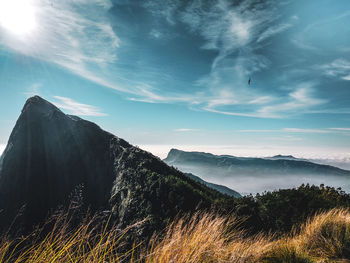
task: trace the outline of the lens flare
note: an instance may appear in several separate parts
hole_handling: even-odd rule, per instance
[[[0,0],[0,26],[5,29],[9,32],[15,35],[19,36],[23,36],[28,34],[35,30],[37,24],[35,16],[35,7],[32,0]]]

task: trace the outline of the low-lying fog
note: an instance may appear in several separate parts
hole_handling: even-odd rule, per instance
[[[243,195],[260,193],[267,191],[297,187],[304,183],[304,184],[317,185],[323,184],[327,186],[331,186],[336,188],[340,187],[345,191],[350,193],[350,177],[344,176],[316,175],[300,175],[285,174],[268,176],[266,175],[245,175],[233,174],[227,175],[227,171],[222,171],[218,168],[214,169],[205,169],[192,166],[181,166],[178,170],[195,174],[204,180],[213,183],[224,185],[238,192]]]
[[[350,170],[350,158],[336,159],[332,158],[334,159],[310,159],[311,162],[322,164],[334,166],[342,169],[349,170]]]

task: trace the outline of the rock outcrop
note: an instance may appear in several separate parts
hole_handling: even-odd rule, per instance
[[[112,219],[119,225],[123,227],[148,217],[149,219],[142,230],[151,233],[154,229],[159,228],[179,213],[193,211],[199,207],[210,207],[214,200],[223,197],[220,193],[192,180],[176,169],[168,166],[158,158],[103,130],[95,124],[75,116],[66,115],[51,103],[39,97],[35,96],[27,100],[12,132],[0,161],[0,227],[4,230],[8,227],[20,211],[21,215],[18,224],[27,229],[43,221],[49,212],[60,206],[67,206],[70,201],[70,197],[76,189],[80,191],[82,206],[92,212],[101,211],[108,211],[112,213]]]

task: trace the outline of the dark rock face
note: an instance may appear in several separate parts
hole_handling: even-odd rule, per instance
[[[101,130],[97,125],[79,118],[66,115],[53,105],[38,97],[33,97],[27,101],[11,135],[3,155],[0,173],[0,183],[1,205],[8,219],[12,218],[17,211],[22,205],[26,204],[26,223],[30,225],[35,222],[37,218],[41,218],[45,216],[48,210],[62,204],[69,194],[80,184],[84,185],[84,200],[94,208],[102,206],[107,203],[109,198],[110,186],[113,182],[113,157],[108,150],[112,141],[119,141],[114,136]],[[124,143],[125,148],[131,145]]]
[[[108,210],[113,212],[114,219],[121,226],[125,226],[149,216],[153,217],[153,223],[162,223],[179,212],[194,209],[199,206],[208,207],[215,198],[222,197],[219,193],[189,179],[179,171],[170,167],[154,156],[131,145],[125,141],[103,130],[95,124],[75,116],[66,115],[53,105],[37,96],[28,99],[12,132],[5,150],[0,161],[0,229],[6,229],[23,205],[25,205],[22,221],[26,229],[41,221],[47,216],[49,210],[55,209],[59,205],[66,205],[71,194],[77,187],[82,187],[82,197],[84,206],[94,211]],[[190,198],[188,202],[183,198]],[[150,232],[153,226],[149,226]]]

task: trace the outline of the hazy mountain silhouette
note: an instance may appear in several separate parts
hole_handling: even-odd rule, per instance
[[[305,160],[303,159],[299,159],[291,155],[276,155],[272,157],[268,157],[271,159],[280,159],[295,160]]]
[[[238,157],[226,155],[214,155],[209,153],[199,152],[187,152],[175,149],[171,149],[167,157],[164,161],[170,165],[181,168],[183,167],[194,166],[203,167],[203,169],[212,168],[223,168],[221,175],[229,176],[234,174],[249,175],[271,175],[278,174],[276,175],[301,174],[329,175],[346,176],[350,176],[350,171],[345,170],[328,165],[317,164],[290,156],[286,156],[278,155],[271,158],[260,158]]]
[[[349,193],[350,190],[350,171],[341,169],[333,166],[314,163],[304,159],[299,159],[292,156],[280,155],[263,158],[258,158],[238,157],[226,155],[214,155],[209,153],[199,152],[188,152],[172,149],[164,161],[186,173],[192,173],[200,177],[201,179],[232,188],[238,191],[243,195],[251,193],[262,193],[260,192],[296,187],[304,183],[319,185],[323,184],[337,188],[340,187]]]
[[[66,115],[52,104],[37,96],[28,99],[23,108],[9,139],[8,144],[0,160],[0,228],[5,229],[10,224],[20,208],[23,210],[19,222],[26,230],[41,221],[47,216],[48,212],[60,205],[67,205],[72,194],[78,189],[83,207],[92,211],[110,211],[115,221],[122,227],[147,217],[149,218],[143,229],[145,231],[160,227],[180,212],[192,211],[198,208],[210,207],[214,199],[226,197],[220,193],[205,186],[189,178],[181,172],[167,165],[158,158],[103,130],[95,124],[75,116]]]

